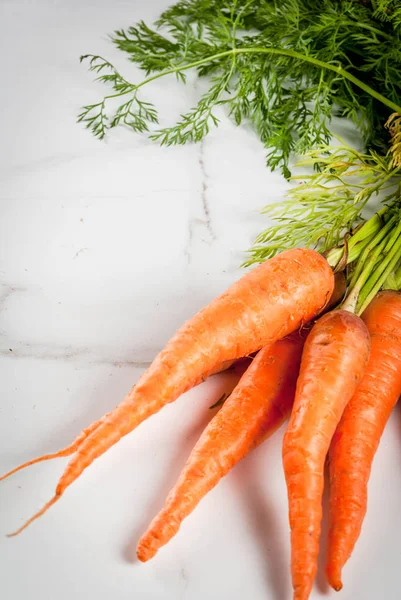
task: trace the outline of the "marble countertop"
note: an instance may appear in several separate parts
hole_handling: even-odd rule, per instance
[[[282,197],[287,185],[279,173],[270,173],[265,166],[263,149],[253,132],[237,128],[225,118],[202,144],[166,149],[121,128],[101,143],[74,121],[81,105],[97,99],[102,89],[77,59],[84,52],[102,53],[116,60],[130,77],[138,76],[134,66],[126,62],[107,40],[107,33],[142,18],[150,22],[169,1],[106,0],[2,0],[0,7],[0,35],[2,51],[0,207],[0,473],[23,461],[66,445],[84,427],[116,405],[179,325],[240,276],[243,254],[265,222],[258,208]],[[144,565],[134,561],[136,541],[163,501],[211,414],[208,407],[236,381],[231,373],[212,378],[151,419],[102,457],[69,489],[62,501],[20,536],[11,540],[4,537],[50,498],[67,459],[44,463],[17,474],[0,485],[0,555],[1,595],[4,600],[136,599],[141,600],[240,600],[244,598],[280,600],[290,599],[289,546],[285,485],[281,465],[281,431],[241,463],[199,506],[173,541],[154,560]],[[346,588],[341,598],[370,600],[383,597],[383,581],[387,581],[386,600],[400,598],[401,480],[398,476],[401,451],[401,422],[398,410],[386,430],[373,470],[369,511],[357,553],[345,573]],[[173,79],[153,84],[148,93],[160,108],[163,124],[172,121],[200,95],[196,85],[178,86]],[[324,598],[327,592],[320,574],[312,598]]]

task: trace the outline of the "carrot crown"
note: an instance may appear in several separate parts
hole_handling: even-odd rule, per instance
[[[326,257],[330,265],[336,270],[347,269],[348,292],[342,307],[359,315],[364,311],[381,288],[397,290],[401,289],[401,229],[400,208],[397,201],[383,208],[356,230],[354,234],[345,239],[343,245],[328,252]]]

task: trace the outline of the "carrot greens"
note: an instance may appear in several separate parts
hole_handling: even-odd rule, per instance
[[[288,248],[303,246],[325,251],[334,246],[361,221],[364,209],[370,209],[376,196],[387,202],[400,196],[401,138],[401,8],[395,0],[247,0],[182,0],[165,10],[153,26],[141,22],[111,34],[111,42],[146,74],[138,81],[130,81],[106,59],[94,53],[80,57],[110,90],[99,102],[85,105],[77,118],[100,139],[120,124],[167,146],[201,141],[226,113],[238,125],[245,125],[253,129],[266,149],[266,162],[270,169],[280,168],[286,178],[290,178],[289,161],[294,154],[305,156],[300,164],[310,170],[303,176],[296,176],[302,184],[292,187],[283,202],[267,206],[262,212],[268,216],[267,227],[256,239],[244,262],[244,267],[261,262]],[[194,107],[189,107],[176,123],[160,129],[158,110],[151,100],[148,83],[173,75],[181,85],[186,83],[188,72],[206,81],[207,88]],[[364,147],[357,151],[340,139],[334,140],[331,122],[335,115],[351,120],[362,136]]]
[[[285,175],[289,175],[288,163],[291,152],[303,153],[331,139],[330,120],[334,114],[350,118],[363,134],[367,147],[383,153],[387,146],[387,138],[383,126],[391,113],[401,112],[399,69],[401,64],[401,10],[396,1],[360,2],[353,0],[249,0],[243,3],[236,0],[183,0],[168,8],[151,27],[143,22],[114,32],[111,36],[112,42],[146,73],[147,77],[138,83],[129,81],[107,60],[97,55],[85,55],[91,70],[98,73],[98,79],[111,87],[112,91],[99,102],[84,106],[79,118],[100,139],[113,127],[122,124],[140,132],[146,131],[158,121],[158,115],[154,105],[139,96],[146,96],[145,86],[155,79],[173,74],[180,82],[185,83],[188,70],[194,71],[199,78],[208,78],[209,88],[194,108],[189,108],[177,124],[152,132],[150,137],[164,144],[178,144],[201,140],[213,125],[218,125],[217,107],[222,106],[238,125],[245,121],[256,131],[267,151],[267,163],[270,168],[280,167]],[[113,113],[108,101],[116,98],[122,102]]]
[[[400,169],[393,165],[392,153],[381,156],[372,150],[368,153],[359,152],[340,139],[341,146],[327,145],[311,151],[298,163],[300,167],[313,167],[315,171],[312,175],[307,173],[298,175],[295,179],[302,182],[290,188],[285,199],[278,203],[268,205],[262,210],[270,219],[270,226],[258,236],[246,259],[245,265],[262,262],[276,253],[294,245],[301,245],[316,248],[325,251],[336,245],[348,231],[352,230],[362,220],[361,213],[371,200],[380,195],[385,202],[390,202],[400,197],[401,179],[399,175]]]

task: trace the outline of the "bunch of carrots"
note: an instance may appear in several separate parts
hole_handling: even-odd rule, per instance
[[[291,539],[291,570],[295,600],[307,600],[316,574],[321,526],[325,460],[329,458],[330,480],[330,522],[326,572],[329,583],[336,590],[342,589],[341,570],[351,554],[360,533],[367,506],[367,486],[372,462],[387,420],[401,393],[401,282],[399,267],[401,260],[401,228],[396,206],[386,206],[340,245],[323,256],[314,250],[298,248],[285,251],[253,269],[181,327],[121,403],[112,411],[83,431],[71,445],[56,453],[34,459],[5,474],[2,479],[31,464],[57,457],[73,455],[59,481],[52,499],[11,536],[18,534],[59,500],[66,490],[92,462],[146,419],[212,374],[224,369],[242,357],[253,356],[236,387],[207,426],[191,453],[176,484],[169,493],[164,506],[138,542],[138,560],[148,561],[177,533],[183,520],[192,512],[202,498],[243,458],[289,418],[283,444],[283,465],[287,485]]]

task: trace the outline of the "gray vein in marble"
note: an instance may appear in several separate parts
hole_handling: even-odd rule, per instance
[[[155,188],[149,187],[146,193],[135,192],[133,196],[130,194],[117,194],[109,193],[105,194],[99,193],[93,194],[85,193],[85,199],[91,202],[83,205],[84,208],[94,207],[93,202],[106,199],[109,200],[127,200],[132,201],[133,197],[138,200],[147,200],[151,195],[159,194],[166,195],[166,191],[169,193],[180,194],[184,195],[186,198],[188,195],[188,188],[178,188],[168,187],[168,191],[165,187]],[[71,194],[65,193],[65,194],[61,191],[57,191],[57,193],[48,194],[45,192],[39,195],[30,193],[26,197],[24,194],[23,198],[29,197],[29,201],[39,201],[50,198],[53,200],[62,201],[71,200]],[[8,202],[21,200],[21,194],[8,194],[0,195],[0,202]]]
[[[5,309],[5,305],[8,300],[10,296],[17,292],[22,292],[27,291],[26,288],[19,286],[15,286],[3,283],[0,283],[0,313]]]
[[[192,261],[192,255],[191,250],[193,238],[194,224],[194,219],[189,219],[188,224],[188,239],[185,248],[184,253],[186,257],[187,263],[187,265],[190,265]]]
[[[199,164],[201,171],[202,178],[201,185],[201,194],[202,206],[204,214],[206,221],[206,227],[212,240],[216,240],[216,236],[213,228],[211,219],[210,210],[208,202],[208,176],[205,168],[204,159],[204,142],[200,141],[200,147]]]
[[[107,365],[122,368],[122,367],[147,368],[151,364],[151,360],[130,360],[126,358],[117,359],[105,356],[96,356],[88,347],[59,347],[25,343],[15,343],[9,342],[7,348],[0,348],[0,356],[15,359],[29,359],[59,361],[82,361],[92,365]],[[157,352],[152,353],[155,356]]]
[[[204,144],[203,141],[199,143],[200,149],[199,157],[198,161],[201,173],[201,210],[203,214],[203,218],[191,216],[188,222],[188,236],[186,245],[184,252],[187,261],[187,265],[190,265],[192,261],[192,250],[196,239],[200,238],[202,242],[210,244],[217,239],[214,230],[212,222],[208,200],[208,176],[205,168],[204,157]],[[205,233],[207,233],[207,239],[205,239]]]
[[[56,155],[49,155],[24,162],[16,163],[5,169],[0,169],[0,181],[4,178],[5,180],[18,174],[22,173],[24,174],[28,171],[38,171],[49,168],[67,165],[72,162],[87,159],[95,158],[104,153],[104,148],[100,147],[96,149],[88,149],[82,152],[66,153],[61,152]],[[154,144],[146,137],[137,136],[136,141],[136,147],[151,146]],[[132,143],[130,144],[122,144],[114,149],[115,152],[125,154],[127,150],[132,151]]]
[[[180,570],[180,578],[182,579],[183,583],[182,592],[181,590],[180,600],[183,600],[187,590],[189,582],[188,575],[185,568],[183,566]]]
[[[67,164],[82,157],[75,154],[60,154],[55,156],[46,156],[23,163],[18,163],[10,167],[6,170],[0,170],[0,177],[6,179],[22,172],[24,174],[28,171],[40,170],[46,168],[56,167],[60,165]]]
[[[75,259],[82,253],[88,250],[90,248],[86,247],[82,247],[84,248],[79,249],[74,256],[73,259]],[[82,222],[83,220],[81,217],[80,221]]]
[[[27,171],[33,172],[60,166],[67,165],[72,162],[87,159],[97,158],[100,155],[104,154],[104,148],[100,144],[98,148],[89,148],[81,152],[67,153],[60,152],[56,155],[52,154],[24,162],[12,164],[6,169],[0,168],[0,181],[5,181],[21,173],[25,175]],[[136,136],[134,148],[139,149],[146,147],[153,147],[155,143],[146,136]],[[125,154],[132,151],[133,146],[131,141],[126,143],[121,143],[112,150],[118,154]]]

